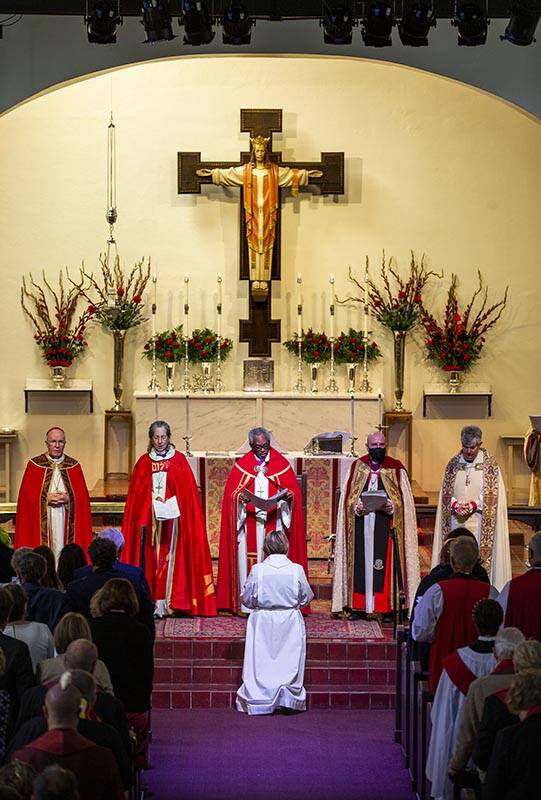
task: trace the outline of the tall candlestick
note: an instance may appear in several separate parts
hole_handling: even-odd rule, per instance
[[[186,394],[185,399],[185,436],[189,438],[190,436],[190,423],[189,394]]]
[[[368,317],[369,311],[368,288],[369,288],[368,283],[369,278],[368,273],[368,262],[366,265],[364,283],[364,309],[363,332],[366,339],[368,335]]]
[[[217,317],[218,337],[221,338],[222,330],[222,283],[223,279],[221,273],[218,273],[217,277],[218,289]]]
[[[351,394],[351,431],[353,438],[355,435],[355,397],[353,391]]]
[[[382,403],[382,399],[381,390],[382,389],[378,388],[378,427],[381,431],[382,427],[383,416]]]
[[[331,286],[331,293],[330,316],[330,337],[334,339],[335,325],[334,317],[335,307],[335,303],[334,286],[335,280],[334,275],[332,272],[330,275],[329,282]]]
[[[298,273],[297,278],[297,335],[299,338],[302,337],[302,279],[301,273]]]
[[[185,290],[184,295],[184,309],[183,330],[183,334],[185,338],[189,337],[188,322],[189,324],[189,277],[187,272],[184,277]]]

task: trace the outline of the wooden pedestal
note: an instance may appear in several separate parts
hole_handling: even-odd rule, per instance
[[[104,460],[104,481],[115,479],[130,479],[133,462],[134,432],[132,415],[131,411],[124,411],[106,410],[105,415]]]

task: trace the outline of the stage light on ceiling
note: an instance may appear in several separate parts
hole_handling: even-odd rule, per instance
[[[119,2],[97,2],[91,3],[89,8],[89,3],[86,4],[86,14],[84,19],[87,29],[87,34],[89,43],[107,44],[113,44],[117,42],[116,33],[117,27],[122,24],[122,18],[120,15]]]
[[[168,0],[142,0],[142,21],[147,37],[144,43],[154,43],[160,41],[175,39],[172,29],[172,20]]]
[[[364,6],[364,14],[362,22],[361,35],[366,46],[383,47],[392,45],[392,29],[396,22],[393,7],[391,3],[384,0],[374,0],[374,2],[366,2]]]
[[[515,0],[511,6],[509,23],[500,39],[505,40],[520,46],[527,46],[536,41],[534,34],[541,15],[541,2],[524,2],[521,0]]]
[[[213,39],[215,34],[212,28],[212,19],[206,3],[201,0],[183,0],[182,6],[183,12],[183,16],[178,22],[184,26],[184,44],[195,46],[209,44]]]
[[[324,44],[347,45],[352,43],[352,30],[354,23],[351,10],[347,5],[343,4],[323,2],[323,14],[319,21],[324,30]]]
[[[473,46],[482,45],[486,43],[489,20],[487,16],[486,5],[475,2],[457,2],[455,8],[455,17],[450,23],[457,28],[458,38],[458,44],[462,46]]]
[[[434,10],[432,0],[414,0],[407,5],[404,5],[402,18],[398,23],[398,27],[400,39],[403,45],[410,46],[427,46],[430,28],[436,26],[436,19]]]
[[[255,21],[250,15],[244,3],[234,0],[228,3],[224,11],[222,22],[223,30],[222,40],[224,44],[240,46],[250,44],[251,40],[251,30],[253,25],[255,25]]]

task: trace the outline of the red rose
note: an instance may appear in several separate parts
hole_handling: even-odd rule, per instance
[[[315,350],[313,354],[314,358],[318,358],[320,355],[320,351],[316,350]]]
[[[208,356],[208,350],[204,349],[206,350],[202,350],[201,353],[202,357],[204,358]]]
[[[204,341],[205,341],[206,344],[210,344],[212,342],[212,338],[211,336],[207,336]]]
[[[151,344],[147,343],[144,345],[144,349],[147,351],[150,350],[150,345]]]
[[[172,338],[167,338],[165,342],[165,344],[169,346],[173,345],[174,341]]]
[[[120,298],[124,296],[125,291],[123,287],[119,287],[116,292],[118,297]]]
[[[174,357],[172,352],[170,351],[166,351],[168,352],[165,352],[164,356],[166,359],[171,361],[173,358]]]
[[[202,348],[202,344],[198,341],[197,340],[194,344],[195,348],[199,350],[203,349]]]
[[[133,296],[133,302],[137,304],[141,302],[142,298],[141,295],[137,295],[139,294]]]

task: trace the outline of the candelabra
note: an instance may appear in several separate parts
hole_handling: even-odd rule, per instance
[[[330,365],[330,371],[329,382],[326,388],[327,392],[335,393],[339,391],[339,390],[335,375],[335,358],[334,354],[335,344],[335,338],[331,336],[330,341],[331,352]]]
[[[181,390],[186,393],[190,392],[192,387],[189,379],[188,360],[188,346],[189,338],[186,336],[184,336],[184,372],[183,381],[181,385]]]
[[[300,334],[297,339],[298,354],[297,373],[297,380],[293,388],[293,390],[297,392],[302,393],[306,391],[306,387],[303,379],[302,358],[302,346],[303,338]]]
[[[368,338],[368,334],[363,334],[362,341],[364,350],[363,363],[363,376],[361,384],[361,391],[367,393],[371,392],[372,388],[368,378],[368,361],[367,356]]]

